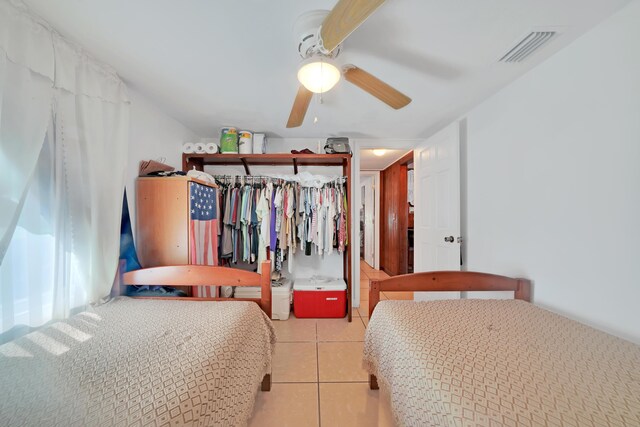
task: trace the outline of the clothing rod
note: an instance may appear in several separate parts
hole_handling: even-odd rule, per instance
[[[287,178],[276,177],[272,176],[254,175],[212,175],[214,179],[222,181],[229,180],[259,181],[261,180],[268,181],[273,181],[275,180],[289,182],[298,182],[298,181]],[[327,181],[327,183],[338,183],[342,184],[347,182],[348,176],[338,176],[334,178]]]
[[[259,175],[226,175],[214,174],[213,177],[232,178],[239,177],[250,178],[271,179],[285,179],[283,178],[279,178],[275,176]],[[337,176],[336,180],[337,179],[345,179],[348,177],[346,176]]]

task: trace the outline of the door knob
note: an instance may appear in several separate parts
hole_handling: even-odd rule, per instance
[[[447,236],[449,237],[444,237],[444,241],[446,242],[453,243],[455,239],[454,238],[453,236]]]

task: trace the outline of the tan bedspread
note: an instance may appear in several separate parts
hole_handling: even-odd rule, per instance
[[[512,426],[516,425],[565,426],[640,426],[640,347],[628,342],[522,301],[512,300],[454,300],[426,302],[383,301],[378,304],[367,328],[364,353],[364,367],[378,378],[380,386],[389,393],[396,422],[402,426]]]
[[[275,333],[270,321],[254,302],[206,302],[138,300],[122,297],[63,322],[59,322],[0,347],[0,425],[4,426],[189,425],[243,426],[251,415],[256,394],[264,374],[270,372]]]

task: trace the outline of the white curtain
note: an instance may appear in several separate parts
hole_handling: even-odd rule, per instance
[[[23,11],[5,2],[0,2],[0,169],[2,176],[0,180],[0,263],[3,258],[26,196],[26,189],[35,166],[44,138],[50,115],[53,92],[54,67],[52,42],[50,33],[32,19]]]
[[[113,282],[119,255],[120,224],[129,128],[129,106],[125,85],[114,73],[89,58],[77,48],[54,35],[54,45],[56,61],[56,82],[55,111],[56,143],[60,144],[65,163],[65,198],[68,208],[67,218],[72,229],[73,252],[79,269],[77,278],[72,278],[71,282],[82,282],[87,301],[93,302],[109,294]],[[57,293],[56,297],[68,302],[67,296]]]
[[[129,127],[129,104],[125,86],[113,71],[91,59],[80,49],[49,30],[49,47],[52,51],[53,81],[52,95],[40,126],[44,127],[38,149],[22,154],[34,163],[30,176],[23,177],[23,192],[15,205],[14,214],[15,231],[6,226],[8,249],[0,265],[0,333],[19,325],[38,326],[52,319],[67,317],[73,309],[95,302],[108,295],[115,276],[119,252],[119,229]],[[2,148],[8,164],[12,164],[24,143],[24,139],[5,140],[2,132]],[[14,80],[3,76],[2,80],[12,84]],[[23,90],[18,96],[27,96]]]

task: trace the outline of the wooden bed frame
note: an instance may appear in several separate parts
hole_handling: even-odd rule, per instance
[[[531,283],[528,279],[514,278],[486,273],[451,271],[434,271],[401,275],[382,280],[374,280],[370,282],[369,297],[369,317],[371,317],[380,299],[380,292],[405,292],[410,291],[421,292],[448,292],[477,291],[514,291],[514,299],[531,302]],[[370,375],[370,389],[377,391],[378,387],[377,379],[374,375]]]
[[[122,286],[156,285],[178,287],[205,286],[261,286],[261,298],[228,298],[218,297],[214,298],[192,297],[133,297],[140,299],[167,299],[187,301],[252,301],[258,304],[271,320],[272,310],[271,275],[271,261],[266,261],[260,266],[261,274],[238,269],[214,266],[194,265],[166,266],[147,268],[128,272],[123,275]],[[266,374],[262,382],[261,391],[271,391],[271,374]]]

